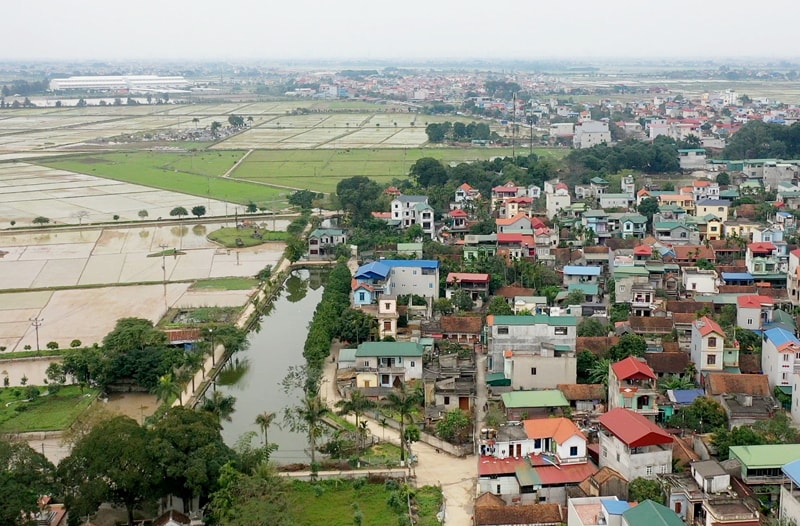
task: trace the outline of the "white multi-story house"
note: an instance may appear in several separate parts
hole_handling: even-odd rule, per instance
[[[798,248],[789,252],[789,267],[786,273],[786,290],[793,305],[800,305],[800,248]]]
[[[642,415],[623,408],[616,408],[600,416],[599,420],[602,427],[599,433],[600,445],[600,467],[608,467],[618,472],[629,481],[639,478],[655,479],[657,474],[672,473],[672,457],[673,437]]]
[[[754,331],[759,331],[763,329],[765,324],[770,324],[773,320],[773,313],[774,301],[770,296],[754,295],[742,295],[737,298],[737,326]]]
[[[701,148],[699,149],[678,149],[679,161],[679,167],[683,170],[702,170],[706,164],[706,150]]]
[[[431,206],[429,205],[427,196],[403,195],[398,195],[391,202],[391,220],[398,222],[399,226],[404,230],[416,224],[420,225],[424,233],[431,237],[435,236],[434,212]]]
[[[488,355],[488,371],[495,373],[503,373],[518,388],[548,388],[555,389],[559,383],[575,383],[577,362],[575,351],[577,319],[573,316],[553,316],[541,315],[519,316],[505,316],[489,315],[487,319]]]
[[[601,267],[596,266],[565,265],[563,269],[563,284],[566,288],[573,284],[597,284],[601,273]]]
[[[421,296],[435,300],[439,298],[439,262],[435,260],[383,260],[372,262],[359,267],[353,276],[357,285],[367,285],[373,290],[369,298],[370,302],[378,299],[383,295],[399,296],[411,294]]]
[[[600,208],[606,209],[609,208],[620,208],[627,209],[634,200],[626,193],[606,193],[599,196],[599,202]]]
[[[546,192],[546,211],[548,219],[552,219],[562,210],[568,208],[571,204],[571,197],[569,193],[567,185],[563,183],[557,183],[553,188],[553,192]],[[549,183],[546,183],[546,191],[548,188]]]
[[[467,183],[464,183],[458,187],[455,192],[454,202],[456,208],[467,208],[475,200],[481,198],[480,192]]]
[[[422,364],[423,348],[421,344],[410,342],[363,342],[357,349],[355,355],[355,366],[357,387],[362,388],[377,387],[394,388],[407,381],[422,378]]]
[[[692,323],[692,331],[690,353],[692,361],[695,364],[698,375],[697,380],[701,380],[704,373],[722,372],[724,369],[723,361],[724,355],[724,345],[725,333],[718,323],[706,316],[696,320]]]
[[[688,294],[714,294],[718,293],[718,285],[719,281],[717,271],[709,269],[701,269],[697,267],[684,267],[681,269],[682,279],[682,286],[684,291]]]
[[[590,148],[599,144],[611,144],[611,136],[608,122],[602,121],[584,121],[575,124],[573,139],[573,147],[579,149]]]
[[[642,359],[631,356],[609,365],[608,390],[608,403],[610,409],[619,408],[625,408],[643,415],[650,419],[654,420],[658,413],[657,397],[659,393],[656,384],[657,376],[649,365]]]
[[[794,374],[800,373],[800,340],[791,332],[783,328],[776,327],[765,331],[762,341],[761,365],[763,373],[768,377],[771,389],[777,386],[791,386]]]

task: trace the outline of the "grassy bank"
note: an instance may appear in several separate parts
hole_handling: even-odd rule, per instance
[[[50,431],[63,430],[70,426],[81,413],[86,410],[97,395],[98,391],[91,389],[82,389],[78,386],[67,386],[62,388],[54,395],[31,397],[30,387],[8,387],[0,390],[0,433],[14,433],[38,431]],[[43,394],[47,387],[38,387]]]

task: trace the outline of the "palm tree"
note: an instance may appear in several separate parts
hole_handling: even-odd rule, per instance
[[[341,415],[352,414],[354,415],[356,420],[355,424],[357,429],[359,429],[359,418],[367,411],[375,408],[377,404],[372,400],[363,395],[363,393],[359,390],[354,390],[351,394],[349,399],[344,399],[337,402],[336,406],[340,410],[336,412]]]
[[[691,389],[695,387],[694,381],[689,377],[683,377],[676,375],[671,375],[668,377],[664,378],[660,384],[660,388],[665,391],[668,390],[676,390]]]
[[[265,446],[269,445],[268,436],[268,429],[276,417],[276,413],[272,413],[267,411],[265,411],[256,417],[255,422],[261,429]]]
[[[387,407],[399,415],[400,431],[400,441],[401,449],[400,453],[401,463],[405,462],[405,422],[410,420],[420,401],[419,395],[417,391],[411,391],[407,390],[405,383],[401,383],[399,388],[394,389],[387,397],[386,402]]]
[[[608,385],[609,368],[612,362],[611,358],[604,358],[599,360],[590,368],[588,377],[590,382],[592,383]]]
[[[172,373],[171,373],[160,376],[157,384],[152,391],[157,396],[157,400],[165,402],[171,398],[177,396],[179,400],[180,405],[182,405],[182,389]]]
[[[205,373],[204,368],[203,359],[202,355],[198,352],[191,351],[184,354],[183,364],[191,374],[192,388],[193,393],[196,390],[195,385],[195,371],[199,368],[203,367],[203,378],[205,378]]]
[[[296,409],[308,435],[310,450],[311,448],[311,461],[312,467],[316,462],[316,440],[322,433],[324,425],[322,419],[330,410],[318,394],[315,395],[307,394],[303,398],[301,406]]]
[[[194,117],[192,120],[192,121],[195,125],[195,129],[197,129],[197,126],[200,121],[201,120],[197,117]]]
[[[252,124],[254,120],[255,119],[251,116],[249,116],[248,115],[247,120],[250,124],[251,127],[252,125]]]
[[[223,421],[231,422],[232,420],[231,416],[235,409],[236,398],[230,395],[225,395],[220,391],[213,391],[211,398],[205,398],[201,406],[201,410],[209,412],[217,416],[219,421]]]

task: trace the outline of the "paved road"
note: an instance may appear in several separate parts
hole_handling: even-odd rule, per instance
[[[418,463],[411,469],[419,485],[441,485],[447,506],[445,524],[458,526],[471,524],[477,480],[477,459],[473,456],[462,458],[453,457],[426,444],[418,442],[413,444],[412,451],[418,457]],[[323,385],[321,391],[329,406],[333,406],[340,398],[335,387],[335,379],[336,364],[328,359],[325,364]],[[368,422],[368,428],[377,436],[383,438],[385,433],[386,440],[399,445],[399,432],[391,427],[381,428],[379,422],[367,417],[361,417]],[[347,415],[348,420],[354,421],[353,415]],[[338,353],[338,349],[332,352]]]

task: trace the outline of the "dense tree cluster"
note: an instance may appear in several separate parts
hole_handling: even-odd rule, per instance
[[[339,263],[330,273],[322,298],[315,311],[310,325],[304,347],[304,354],[308,367],[309,382],[305,389],[306,392],[316,393],[318,380],[321,373],[324,360],[329,355],[331,343],[342,315],[350,306],[349,296],[351,279],[351,273],[345,263]]]
[[[800,156],[800,123],[796,123],[790,126],[776,123],[766,123],[755,120],[747,123],[730,138],[723,152],[723,157],[727,159],[781,158],[788,159],[793,159]]]
[[[49,88],[49,82],[46,78],[40,81],[30,81],[18,79],[12,81],[8,84],[4,84],[0,90],[0,94],[4,97],[15,95],[24,96],[45,93]]]
[[[430,142],[439,143],[446,141],[462,142],[476,140],[487,141],[492,137],[492,133],[488,124],[483,122],[479,123],[471,122],[467,124],[460,122],[451,123],[449,120],[441,123],[431,123],[427,125],[425,130]]]
[[[665,136],[660,136],[651,142],[644,142],[631,139],[619,143],[613,146],[602,144],[586,149],[573,150],[566,158],[572,173],[579,175],[584,175],[587,180],[594,175],[604,175],[618,172],[623,169],[629,169],[652,173],[666,173],[679,171],[678,146],[674,140]]]

